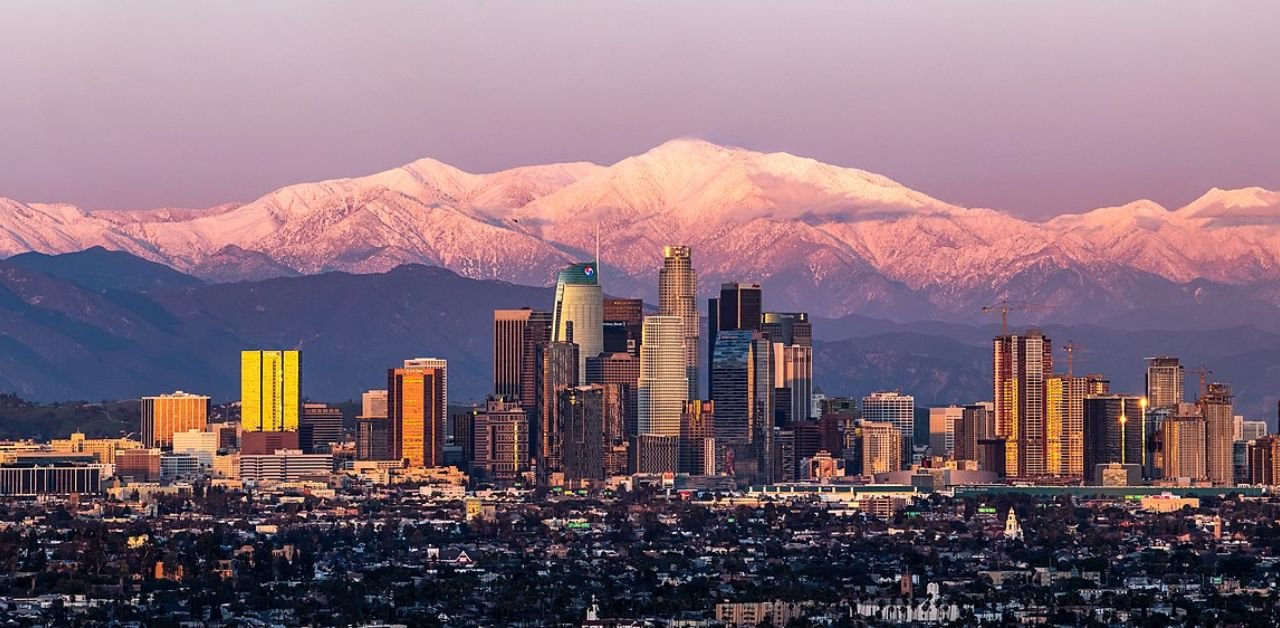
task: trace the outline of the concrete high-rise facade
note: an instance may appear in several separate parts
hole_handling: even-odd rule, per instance
[[[914,438],[915,418],[915,401],[913,396],[904,395],[897,391],[877,391],[863,398],[861,416],[864,421],[878,423],[888,423],[898,430],[902,439],[909,443]]]
[[[570,266],[559,273],[556,287],[553,313],[552,340],[558,342],[574,342],[579,346],[578,385],[585,384],[585,358],[599,355],[603,350],[603,293],[599,282],[596,262],[583,262]]]
[[[463,445],[471,454],[470,465],[473,473],[482,477],[499,480],[513,480],[530,469],[530,432],[529,421],[523,408],[513,401],[495,395],[488,398],[485,407],[472,415],[470,442]]]
[[[1087,396],[1084,400],[1084,455],[1083,459],[1087,481],[1101,484],[1099,467],[1114,463],[1125,465],[1142,465],[1145,461],[1145,405],[1142,397],[1131,395],[1108,394]]]
[[[1150,409],[1155,410],[1160,409],[1175,408],[1184,401],[1184,384],[1185,378],[1184,369],[1177,357],[1160,356],[1147,358],[1146,381],[1146,395]]]
[[[1101,375],[1091,374],[1083,376],[1057,375],[1046,379],[1045,434],[1046,475],[1065,477],[1083,477],[1085,469],[1083,459],[1084,435],[1083,402],[1086,396],[1109,394],[1110,382]]]
[[[773,341],[788,345],[812,346],[812,325],[807,312],[764,312],[762,316],[761,330],[770,336]]]
[[[695,399],[699,397],[700,330],[701,322],[697,304],[697,274],[692,265],[691,248],[686,246],[664,246],[663,251],[663,266],[659,274],[659,315],[679,318],[681,322],[687,385],[686,399]]]
[[[167,448],[173,445],[174,434],[191,430],[202,430],[206,429],[210,397],[177,391],[170,394],[141,398],[141,433],[143,446],[147,448]]]
[[[1179,412],[1166,418],[1161,422],[1162,474],[1164,478],[1173,480],[1182,479],[1197,481],[1206,479],[1207,475],[1205,443],[1205,424],[1196,405],[1182,403]]]
[[[299,423],[301,406],[299,364],[300,354],[297,350],[241,351],[241,406],[242,426],[245,431],[297,431]]]
[[[388,369],[388,411],[392,429],[392,448],[396,457],[405,461],[410,467],[444,467],[444,451],[447,415],[447,361],[439,358],[416,358],[405,361],[403,367]]]
[[[857,472],[863,475],[871,475],[896,471],[903,467],[902,453],[903,449],[901,431],[899,427],[886,422],[863,421],[856,427],[855,444]]]
[[[624,440],[636,435],[638,428],[638,407],[637,392],[640,373],[640,358],[629,353],[605,353],[587,360],[587,384],[616,385],[620,387],[620,393],[624,398],[623,430],[621,434]]]
[[[714,403],[710,401],[692,400],[686,402],[681,424],[680,455],[680,471],[694,475],[714,475],[716,471],[714,424]]]
[[[786,406],[782,410],[783,419],[780,423],[809,420],[812,410],[813,384],[813,350],[811,346],[798,344],[785,344],[774,341],[775,386],[779,404]]]
[[[679,316],[647,316],[643,323],[639,377],[637,387],[638,435],[679,436],[681,419],[688,393],[685,343],[686,333],[684,322]]]
[[[1251,442],[1247,446],[1248,482],[1251,484],[1273,486],[1280,484],[1280,436],[1273,435],[1262,437]]]
[[[299,430],[299,445],[304,453],[329,453],[332,444],[343,442],[343,417],[341,409],[321,403],[304,403],[300,419]]]
[[[388,408],[388,390],[366,390],[362,395],[362,405],[361,414],[357,417],[356,427],[357,460],[390,460],[395,458],[392,446],[392,431]]]
[[[964,418],[964,408],[953,405],[944,407],[929,407],[929,443],[931,455],[950,458],[954,454],[957,430]]]
[[[1233,396],[1230,386],[1224,383],[1215,382],[1208,385],[1206,393],[1199,402],[1201,413],[1205,423],[1206,465],[1208,479],[1216,485],[1234,485],[1234,427]]]
[[[1027,477],[1042,476],[1048,473],[1046,431],[1046,381],[1052,374],[1052,341],[1036,329],[1024,334],[1013,334],[996,337],[993,344],[993,384],[996,437],[1005,440],[1005,452],[1006,476]]]
[[[533,310],[523,329],[523,338],[521,354],[521,372],[519,377],[520,389],[516,397],[529,418],[532,425],[536,418],[538,410],[538,392],[539,372],[541,368],[540,348],[552,340],[552,312]]]
[[[560,395],[560,414],[563,419],[563,452],[565,480],[572,486],[593,484],[606,478],[606,454],[614,444],[614,437],[622,422],[622,397],[618,385],[592,385],[565,389]]]
[[[604,298],[603,303],[603,345],[601,351],[606,353],[625,352],[638,356],[642,340],[643,300],[634,298]]]
[[[526,367],[525,354],[527,350],[526,336],[531,321],[542,322],[549,328],[550,313],[534,310],[530,308],[494,310],[493,375],[493,394],[498,395],[509,401],[520,400],[523,393],[522,382]]]
[[[388,390],[369,390],[362,393],[362,411],[359,418],[386,418],[388,415]]]
[[[983,439],[991,439],[994,435],[994,427],[991,404],[986,402],[967,405],[962,408],[960,420],[952,423],[954,431],[952,459],[979,461],[979,453],[978,440]]]

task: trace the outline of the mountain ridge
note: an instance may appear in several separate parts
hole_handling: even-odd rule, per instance
[[[607,166],[584,162],[532,165],[476,175],[429,157],[366,176],[287,185],[252,201],[191,210],[94,211],[57,203],[24,203],[0,197],[0,256],[29,252],[62,253],[98,246],[123,251],[214,282],[337,271],[377,274],[410,262],[446,267],[468,277],[546,286],[563,265],[593,255],[597,230],[604,244],[603,266],[615,294],[654,298],[662,244],[692,245],[704,297],[720,282],[756,281],[787,296],[778,309],[801,309],[832,317],[861,311],[897,320],[976,319],[979,308],[1002,298],[1043,301],[1047,308],[1029,317],[1038,321],[1094,322],[1131,314],[1143,303],[1158,307],[1196,307],[1194,281],[1230,288],[1251,307],[1280,311],[1280,193],[1259,188],[1214,189],[1174,210],[1145,199],[1034,223],[991,209],[957,207],[887,177],[782,152],[764,153],[682,137]]]

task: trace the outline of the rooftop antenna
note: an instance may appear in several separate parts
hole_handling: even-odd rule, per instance
[[[595,261],[597,268],[596,270],[597,274],[597,283],[600,284],[600,274],[602,270],[602,263],[600,259],[600,224],[598,219],[596,227],[595,240]]]

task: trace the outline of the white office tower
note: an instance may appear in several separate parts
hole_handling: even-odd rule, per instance
[[[596,262],[585,262],[572,265],[559,272],[556,288],[553,315],[552,340],[556,342],[572,342],[578,345],[579,352],[578,385],[586,385],[586,359],[598,356],[603,350],[603,294],[598,279]]]
[[[908,443],[912,442],[914,435],[914,396],[904,395],[897,391],[877,391],[863,398],[862,403],[862,420],[869,422],[891,423],[898,431],[900,436]]]
[[[680,437],[681,433],[681,419],[688,393],[687,371],[685,362],[684,327],[680,318],[671,316],[648,316],[643,320],[640,362],[640,372],[637,390],[638,434]]]

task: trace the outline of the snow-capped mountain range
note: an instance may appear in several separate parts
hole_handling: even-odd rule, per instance
[[[560,266],[593,256],[599,232],[606,292],[654,298],[662,244],[691,245],[704,293],[726,280],[764,283],[767,307],[834,316],[856,313],[898,319],[976,316],[979,307],[1005,297],[1044,305],[1029,316],[1076,322],[1140,320],[1159,325],[1162,315],[1176,309],[1222,323],[1228,311],[1243,321],[1274,316],[1280,303],[1280,192],[1256,188],[1210,191],[1186,206],[1171,210],[1147,200],[1032,223],[994,210],[954,206],[876,174],[783,153],[768,154],[681,138],[607,167],[583,162],[532,166],[476,175],[428,158],[369,176],[286,186],[248,203],[193,210],[93,211],[65,204],[27,203],[0,197],[0,257],[26,252],[63,253],[99,246],[124,251],[215,282],[330,271],[381,272],[411,261],[445,267],[468,277],[547,286]]]

